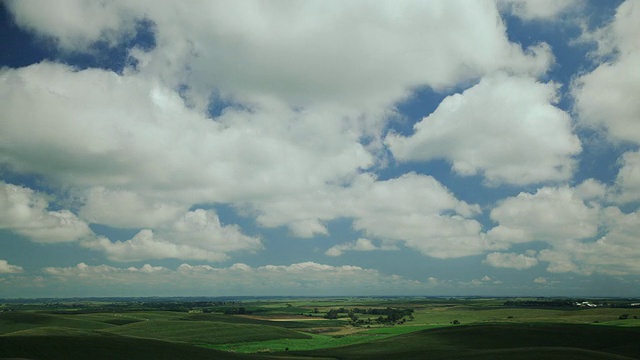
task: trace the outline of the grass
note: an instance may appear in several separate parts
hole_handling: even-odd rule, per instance
[[[359,334],[339,337],[326,335],[313,334],[307,339],[281,339],[265,341],[237,343],[235,344],[227,344],[207,347],[227,351],[232,351],[242,353],[273,352],[284,351],[289,348],[289,351],[300,351],[322,349],[333,348],[368,342],[376,338],[387,337],[391,335],[381,335],[374,338],[370,335]]]
[[[127,359],[196,359],[255,359],[253,357],[207,349],[179,343],[127,337],[110,334],[102,334],[85,330],[80,337],[78,333],[72,334],[64,332],[60,335],[56,335],[60,328],[49,329],[50,333],[43,332],[42,328],[38,332],[9,336],[0,336],[0,358],[17,358],[47,360],[78,359],[90,358],[96,360]]]
[[[275,340],[218,345],[209,347],[221,350],[246,353],[283,351],[285,349],[289,349],[289,351],[299,351],[323,349],[333,348],[369,342],[375,340],[404,334],[435,327],[423,326],[397,326],[393,327],[383,327],[367,329],[347,335],[335,335],[311,334],[310,338],[304,339],[279,339]]]
[[[97,321],[69,316],[61,315],[30,312],[5,312],[0,314],[0,334],[3,334],[40,327],[49,327],[53,326],[74,328],[79,329],[88,329],[92,330],[108,328],[114,325]]]
[[[590,354],[587,358],[599,359],[628,356],[635,359],[640,353],[640,345],[637,341],[640,337],[640,329],[571,324],[486,324],[470,326],[453,326],[420,331],[342,348],[302,352],[297,354],[307,356],[320,355],[337,357],[343,359],[375,359],[402,358],[406,359],[419,358],[427,352],[432,359],[481,358],[490,358],[489,354],[503,353],[516,358],[553,358],[557,352],[557,359],[573,356],[582,356]],[[533,353],[536,357],[527,357],[529,353]]]
[[[312,358],[367,359],[419,359],[427,356],[431,359],[583,359],[595,360],[640,358],[640,319],[640,309],[600,308],[526,308],[502,306],[504,299],[401,299],[336,298],[332,299],[302,299],[241,303],[244,308],[257,311],[251,316],[228,315],[217,313],[192,313],[169,311],[145,311],[63,314],[40,311],[35,309],[0,313],[0,358],[56,359],[61,358],[110,358],[171,358],[262,359],[269,358],[306,359]],[[370,328],[349,326],[346,319],[330,320],[317,318],[329,309],[342,308],[412,308],[414,319],[402,325],[386,326],[372,324]],[[315,318],[297,315],[311,313],[316,307],[319,311]],[[362,320],[378,318],[373,315],[358,314]],[[621,314],[629,314],[629,319],[619,320]],[[452,320],[458,320],[463,325],[451,325]]]
[[[172,320],[151,320],[103,330],[107,332],[125,336],[149,338],[172,341],[178,341],[201,345],[206,344],[232,344],[241,342],[260,341],[279,339],[308,339],[310,335],[279,327],[249,324],[238,324],[204,321]]]

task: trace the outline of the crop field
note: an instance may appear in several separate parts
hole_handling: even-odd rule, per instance
[[[96,359],[172,359],[179,358],[202,359],[387,359],[391,358],[418,359],[426,356],[430,359],[640,359],[640,308],[630,305],[638,300],[611,300],[580,307],[577,302],[540,299],[511,301],[507,299],[373,298],[298,298],[221,301],[181,300],[169,299],[149,301],[89,302],[81,306],[76,303],[13,303],[0,305],[0,358],[45,359],[91,358]]]

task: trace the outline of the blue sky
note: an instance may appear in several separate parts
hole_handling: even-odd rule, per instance
[[[638,296],[640,234],[640,106],[636,94],[640,93],[640,1],[429,1],[192,2],[158,5],[148,1],[79,1],[5,1],[1,3],[0,138],[0,297],[199,295],[493,295]]]

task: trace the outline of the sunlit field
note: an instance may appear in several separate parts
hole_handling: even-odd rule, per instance
[[[94,358],[169,358],[189,354],[189,358],[301,358],[364,359],[397,357],[420,358],[426,354],[435,359],[478,358],[526,359],[539,357],[563,359],[630,359],[640,357],[640,346],[637,341],[640,336],[640,308],[631,305],[632,301],[621,299],[595,302],[591,307],[578,306],[572,299],[560,302],[555,299],[527,299],[514,303],[512,299],[379,298],[309,299],[296,298],[224,302],[167,299],[151,302],[122,300],[116,303],[86,301],[79,303],[11,303],[0,306],[0,358],[59,359],[90,356]]]

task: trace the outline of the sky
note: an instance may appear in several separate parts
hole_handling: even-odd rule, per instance
[[[640,1],[553,0],[419,1],[171,1],[5,0],[0,5],[0,298],[107,296],[375,296],[640,296],[640,36]]]

